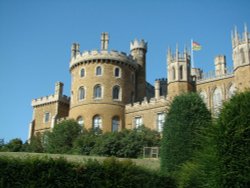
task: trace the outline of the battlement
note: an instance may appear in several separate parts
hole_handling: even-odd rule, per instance
[[[70,97],[63,95],[62,96],[56,95],[52,94],[54,95],[50,95],[48,96],[42,97],[35,99],[33,99],[31,103],[32,107],[41,106],[39,105],[44,105],[55,102],[59,102],[57,101],[62,102],[68,104],[69,104],[70,100]]]
[[[246,44],[250,43],[250,34],[247,30],[247,25],[244,25],[244,31],[241,36],[240,34],[239,34],[236,27],[235,26],[234,32],[233,30],[231,34],[232,42],[232,47],[235,48],[240,45],[242,44]]]
[[[179,52],[178,45],[177,45],[175,53],[172,53],[171,49],[169,48],[168,47],[167,58],[167,62],[169,63],[173,63],[178,61],[179,62],[186,62],[186,61],[191,59],[190,54],[189,55],[186,48],[184,48],[184,52]]]
[[[113,50],[109,51],[105,50],[97,51],[99,50],[94,50],[90,51],[85,51],[82,53],[80,53],[71,59],[70,64],[70,69],[71,69],[75,66],[81,63],[95,62],[99,60],[108,60],[122,62],[134,67],[135,68],[139,67],[138,66],[138,64],[134,61],[132,56],[129,54],[124,53],[126,52],[120,52]]]
[[[147,51],[147,42],[143,40],[143,39],[139,41],[139,40],[136,39],[130,43],[130,49],[131,51],[135,49],[145,49],[143,50]]]
[[[145,97],[143,101],[132,103],[134,104],[127,104],[125,107],[127,113],[128,113],[140,110],[154,108],[156,106],[166,106],[167,103],[168,105],[168,101],[166,97],[165,96],[161,96],[157,99],[158,98],[150,98],[149,100]]]

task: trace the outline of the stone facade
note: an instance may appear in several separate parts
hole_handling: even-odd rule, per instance
[[[213,73],[205,74],[198,68],[192,68],[190,62],[191,58],[186,49],[181,53],[177,47],[175,53],[168,49],[167,60],[167,69],[168,79],[156,79],[154,87],[146,82],[146,63],[147,43],[143,40],[134,40],[130,45],[131,54],[127,54],[123,52],[113,51],[108,50],[109,37],[107,33],[102,33],[101,38],[101,47],[100,51],[95,50],[80,52],[80,45],[75,43],[71,46],[71,59],[69,68],[71,75],[71,96],[67,97],[62,94],[63,86],[60,82],[56,83],[55,94],[37,99],[32,100],[33,112],[33,118],[30,124],[30,131],[29,138],[38,132],[42,132],[53,128],[54,124],[64,119],[76,119],[78,123],[86,128],[101,128],[104,132],[111,131],[119,131],[123,129],[132,129],[142,125],[162,132],[162,126],[164,122],[167,109],[172,98],[180,93],[194,91],[199,93],[213,114],[217,114],[223,102],[228,99],[237,91],[242,91],[250,86],[250,37],[246,27],[242,36],[239,35],[236,29],[232,34],[233,58],[233,68],[231,71],[226,64],[226,56],[220,55],[214,58],[215,70]]]

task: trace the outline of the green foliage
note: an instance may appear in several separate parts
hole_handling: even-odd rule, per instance
[[[57,159],[45,158],[28,158],[24,159],[6,158],[0,157],[0,187],[73,187],[102,187],[109,188],[114,187],[125,188],[129,187],[133,188],[140,187],[159,188],[163,187],[170,188],[176,187],[172,179],[155,171],[150,171],[137,166],[129,160],[119,161],[114,158],[108,158],[102,163],[95,160],[89,160],[84,164],[70,163],[61,158]]]
[[[33,136],[32,137],[30,141],[30,144],[27,145],[26,151],[39,153],[43,153],[44,152],[43,139],[43,135],[38,133],[37,135]]]
[[[231,100],[224,105],[221,111],[220,115],[218,119],[218,131],[216,140],[217,142],[217,148],[220,167],[220,175],[221,173],[219,184],[223,187],[250,187],[250,124],[250,91],[245,92],[234,95]]]
[[[82,130],[81,126],[75,121],[73,120],[67,120],[55,125],[52,132],[48,132],[44,134],[44,141],[45,151],[51,153],[70,153],[73,146],[73,143],[75,139],[79,136]]]
[[[22,147],[23,143],[21,139],[17,138],[10,140],[9,143],[8,143],[4,146],[6,151],[15,152],[17,152],[22,151]]]
[[[179,96],[175,97],[170,106],[169,110],[167,114],[165,123],[164,127],[162,143],[161,148],[161,171],[168,174],[172,174],[179,170],[180,167],[186,162],[191,159],[198,150],[201,149],[202,145],[201,135],[203,134],[203,129],[211,125],[211,114],[207,109],[204,103],[198,94],[194,93],[186,93]]]

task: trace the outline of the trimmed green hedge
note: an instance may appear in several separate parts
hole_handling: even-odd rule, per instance
[[[152,188],[157,187],[157,188],[164,187],[169,188],[176,187],[174,182],[171,178],[164,176],[158,172],[145,169],[137,166],[130,160],[119,161],[114,158],[108,158],[101,163],[95,160],[88,160],[85,164],[71,163],[62,158],[57,159],[47,158],[27,158],[25,159],[0,157],[0,187],[47,187],[45,188],[54,187],[86,187],[90,188],[93,187],[97,188],[100,187],[125,188],[148,187]]]

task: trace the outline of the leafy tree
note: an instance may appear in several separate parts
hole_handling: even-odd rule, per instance
[[[75,121],[73,120],[66,120],[58,124],[56,124],[52,132],[46,132],[44,135],[44,142],[45,150],[50,153],[67,153],[71,152],[71,148],[72,150],[74,140],[79,136],[82,130],[81,126]]]
[[[220,179],[219,184],[223,187],[250,187],[250,129],[250,90],[242,93],[236,94],[230,101],[225,103],[221,111],[220,115],[218,119],[218,131],[216,140],[217,142],[217,148],[218,156],[220,167]]]
[[[31,152],[42,153],[44,152],[43,139],[43,135],[39,133],[37,135],[33,136],[32,137],[30,141],[30,142],[27,147],[27,151]]]
[[[170,105],[169,110],[167,114],[165,123],[164,128],[161,149],[161,168],[162,172],[172,174],[172,175],[179,170],[180,166],[192,158],[192,157],[201,147],[202,143],[200,138],[204,128],[211,126],[211,114],[207,109],[204,103],[200,97],[197,93],[185,93],[175,97]]]
[[[21,139],[20,138],[17,138],[10,140],[9,143],[6,144],[5,147],[7,150],[7,151],[14,152],[18,152],[22,151],[22,147],[23,143]]]

